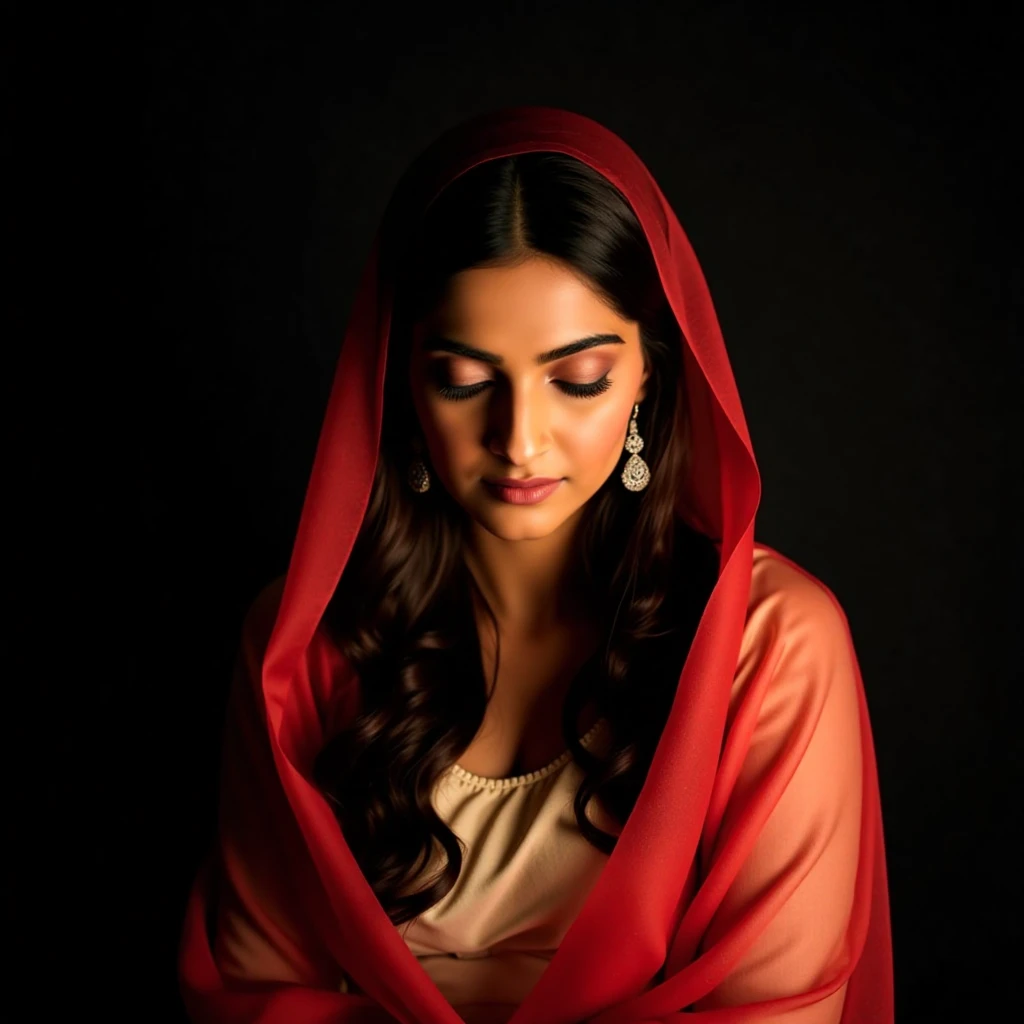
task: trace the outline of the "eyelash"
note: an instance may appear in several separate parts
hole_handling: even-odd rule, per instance
[[[606,374],[595,382],[580,385],[567,382],[556,382],[560,388],[572,397],[585,398],[592,398],[608,390],[613,381]],[[438,393],[447,400],[455,401],[468,399],[473,397],[487,388],[491,382],[487,381],[475,385],[459,386],[440,384],[436,385]]]

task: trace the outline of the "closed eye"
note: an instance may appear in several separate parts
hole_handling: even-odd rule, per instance
[[[613,382],[606,372],[602,377],[595,381],[583,384],[578,384],[557,380],[552,382],[565,393],[573,397],[584,398],[592,398],[607,391]],[[473,385],[459,386],[439,382],[435,384],[437,392],[446,400],[457,401],[469,399],[481,393],[494,382],[488,380]]]

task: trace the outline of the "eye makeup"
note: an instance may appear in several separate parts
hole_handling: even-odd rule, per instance
[[[461,376],[466,380],[467,367],[462,366],[462,360],[457,357],[454,361],[450,359],[438,358],[428,360],[428,375],[436,392],[444,399],[450,401],[468,400],[481,393],[495,382],[490,378],[462,385],[455,384],[451,378]],[[611,367],[607,367],[602,375],[593,380],[579,383],[560,379],[550,379],[552,383],[566,395],[577,398],[593,398],[607,391],[613,382],[609,375]],[[600,360],[589,359],[561,369],[568,374],[576,377],[601,373]],[[470,379],[475,374],[469,370]]]
[[[580,384],[561,381],[552,381],[556,386],[569,396],[580,398],[592,398],[607,391],[613,382],[606,373],[596,381]],[[435,388],[442,398],[453,401],[465,400],[474,397],[489,387],[492,381],[488,380],[476,384],[463,386],[452,385],[441,381],[435,381]]]

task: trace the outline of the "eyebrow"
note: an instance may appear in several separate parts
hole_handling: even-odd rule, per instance
[[[442,351],[499,366],[503,364],[503,358],[493,353],[478,349],[439,335],[432,335],[423,342],[423,350],[427,352]],[[618,334],[595,334],[575,341],[543,353],[534,358],[535,363],[541,365],[599,345],[612,344],[626,344]]]

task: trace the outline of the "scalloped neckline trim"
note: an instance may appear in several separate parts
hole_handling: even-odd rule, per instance
[[[502,778],[482,776],[465,769],[456,763],[449,767],[452,775],[470,784],[488,789],[501,790],[514,788],[536,782],[552,774],[571,760],[572,752],[567,749],[553,761],[541,768],[524,774]],[[606,720],[603,715],[578,741],[586,747]]]

